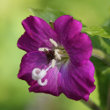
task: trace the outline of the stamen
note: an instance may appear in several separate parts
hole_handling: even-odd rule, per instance
[[[53,66],[51,64],[47,69],[43,70],[45,69],[42,70],[38,68],[34,68],[32,72],[32,78],[33,80],[37,80],[39,85],[41,86],[45,86],[47,83],[48,82],[46,78],[43,83],[42,80],[46,75],[47,71]]]
[[[51,63],[52,67],[55,67],[56,63],[56,60],[54,58]]]
[[[54,40],[50,38],[49,41],[56,47],[58,47],[58,45],[55,40]]]
[[[59,54],[59,50],[57,49],[55,49],[55,53],[56,59],[61,60],[61,55]]]
[[[46,48],[38,48],[38,51],[48,51],[49,49],[45,47]]]

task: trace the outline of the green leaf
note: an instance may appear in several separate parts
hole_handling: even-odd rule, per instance
[[[110,35],[101,27],[97,26],[94,26],[90,27],[84,27],[82,30],[82,32],[89,34],[91,36],[99,36],[105,38],[110,38]]]
[[[99,98],[100,102],[100,105],[103,110],[106,110],[107,104],[108,90],[110,82],[110,67],[108,66],[102,61],[94,57],[92,57],[91,60],[94,64],[95,65],[96,75],[98,80],[98,84],[99,96],[100,100]]]
[[[107,44],[108,45],[110,46],[110,39],[104,39],[106,38],[103,39]]]
[[[52,19],[52,23],[53,22],[59,17],[63,15],[67,15],[63,12],[55,9],[48,8],[44,9],[31,9],[33,8],[29,9],[34,13],[34,15],[39,17],[43,19],[49,23]],[[81,22],[83,21],[82,20],[75,18],[73,19],[76,19]],[[83,27],[85,27],[87,26],[83,23],[82,23]]]
[[[34,14],[34,15],[39,17],[43,19],[49,23],[50,21],[54,22],[57,18],[63,15],[64,15],[66,14],[60,11],[49,8],[45,8],[47,9],[31,9],[31,10]]]
[[[110,55],[110,43],[109,45],[110,40],[107,38],[103,38],[99,36],[95,36],[91,37],[93,48],[98,49],[104,52],[105,52],[105,53]]]
[[[110,55],[110,39],[106,38],[101,38],[100,41],[102,47],[105,51],[105,53]]]
[[[103,27],[108,34],[110,34],[110,18],[103,24],[102,28]]]
[[[99,94],[102,108],[106,109],[107,104],[108,90],[110,82],[110,70],[109,73],[105,72],[105,73],[102,71],[101,75],[100,72],[101,71],[97,71],[98,84],[99,88]],[[106,71],[106,68],[105,70],[104,71]]]

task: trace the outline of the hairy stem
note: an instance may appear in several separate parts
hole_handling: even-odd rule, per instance
[[[90,108],[92,109],[90,110],[100,110],[102,109],[91,100],[87,101],[87,102],[82,100],[83,103]]]

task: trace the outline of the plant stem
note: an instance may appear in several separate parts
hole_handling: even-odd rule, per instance
[[[107,110],[110,110],[110,84],[108,90],[108,94],[107,105]]]
[[[82,100],[83,103],[90,108],[92,109],[90,110],[100,110],[102,109],[91,100],[86,101],[88,102]]]

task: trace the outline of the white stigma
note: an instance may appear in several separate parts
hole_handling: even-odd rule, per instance
[[[48,80],[46,78],[44,82],[42,82],[41,78],[40,80],[39,78],[38,83],[40,86],[44,86],[47,85]]]
[[[58,45],[55,40],[54,40],[50,38],[49,40],[51,43],[52,44],[56,47],[58,47]]]
[[[38,68],[34,68],[32,72],[32,78],[33,80],[37,80],[37,81],[40,86],[44,86],[47,85],[47,81],[48,82],[46,78],[43,83],[42,80],[46,75],[47,71],[53,66],[51,65],[46,69],[44,70],[43,68],[42,70]]]

